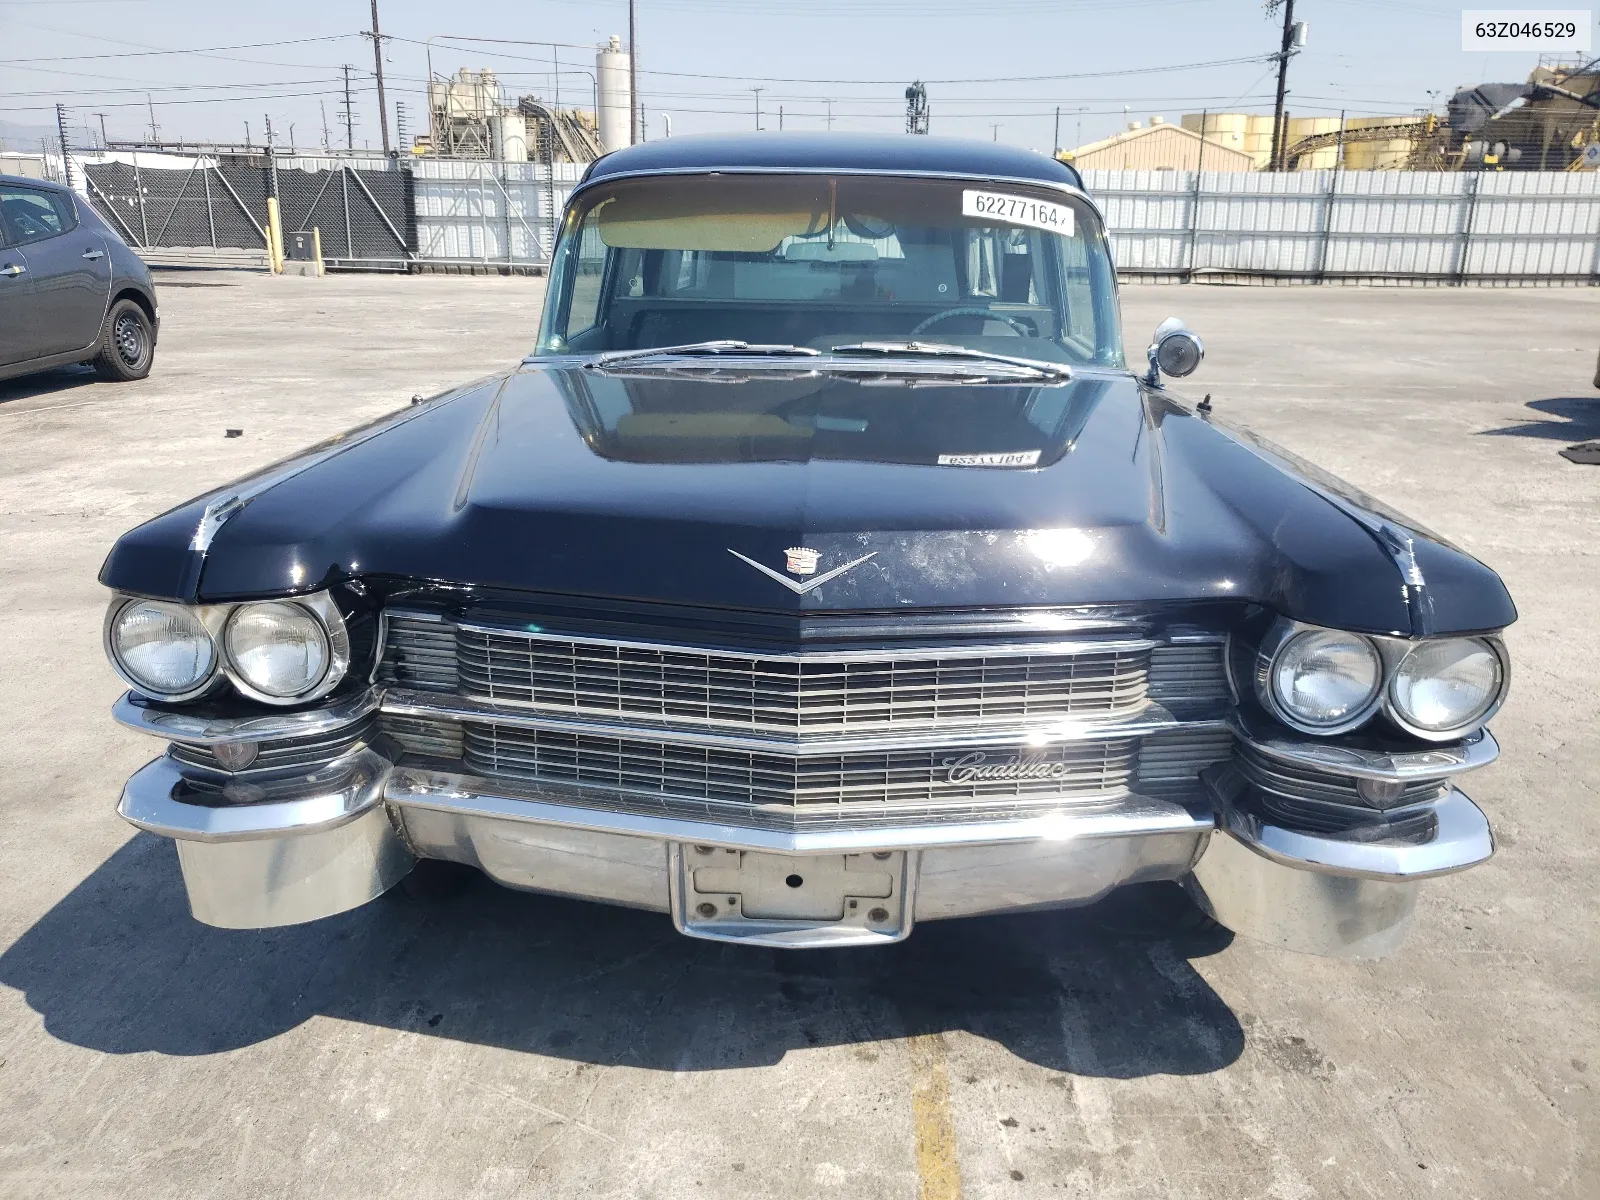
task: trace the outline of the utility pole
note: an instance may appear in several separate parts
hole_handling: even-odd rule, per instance
[[[827,106],[826,125],[827,130],[831,132],[833,122],[832,107],[832,101],[829,99],[825,102]]]
[[[1286,133],[1285,107],[1288,61],[1295,51],[1296,43],[1303,44],[1303,34],[1293,19],[1295,0],[1267,0],[1266,6],[1269,16],[1280,6],[1284,10],[1275,105],[1271,155],[1269,170],[1280,171],[1285,169],[1284,157]]]
[[[991,123],[991,126],[993,134],[992,140],[996,142],[998,141],[998,129],[1001,127],[999,123]]]
[[[404,101],[397,101],[396,108],[396,137],[399,152],[403,154],[407,151],[408,135],[406,108]]]
[[[384,152],[387,157],[391,151],[383,69],[382,36],[379,27],[378,0],[371,0],[372,30],[366,35],[371,37],[374,49],[377,96],[380,115],[380,127]]]
[[[630,109],[630,144],[637,144],[640,140],[639,99],[637,85],[637,59],[636,0],[629,0],[628,12],[629,28],[629,87]]]
[[[325,151],[331,149],[329,132],[326,113],[325,100],[319,100],[319,107],[321,112],[322,122],[322,146]]]
[[[780,105],[778,110],[779,124],[779,132],[783,131],[784,127],[784,109],[782,105]]]
[[[761,131],[760,93],[764,90],[764,87],[758,86],[751,89],[755,95],[755,127],[757,131]]]
[[[353,152],[353,106],[351,92],[351,80],[350,76],[352,68],[348,63],[342,67],[344,75],[344,85],[343,116],[346,129],[347,152]]]
[[[56,103],[56,110],[59,138],[66,184],[70,190],[73,186],[72,167],[70,158],[66,128],[66,110],[64,104]]]
[[[1057,155],[1061,152],[1060,137],[1060,105],[1055,107],[1055,117],[1053,141],[1053,154]]]
[[[100,120],[101,139],[102,147],[108,147],[109,143],[106,132],[106,114],[102,113],[95,113],[94,115]]]
[[[153,105],[153,101],[147,92],[147,103],[150,117],[151,133],[151,137],[152,143],[159,143],[159,130],[156,123]]]

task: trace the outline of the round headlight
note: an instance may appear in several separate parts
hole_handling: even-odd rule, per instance
[[[1269,684],[1277,708],[1285,719],[1312,732],[1337,732],[1360,720],[1380,692],[1383,676],[1381,659],[1371,641],[1359,635],[1333,630],[1311,630],[1290,637],[1276,652],[1270,667]]]
[[[327,673],[332,656],[327,632],[313,614],[299,604],[273,601],[241,605],[230,617],[224,635],[225,650],[238,682],[269,700],[290,700],[314,691]]]
[[[1500,699],[1504,677],[1500,656],[1482,639],[1460,638],[1426,642],[1411,649],[1397,669],[1389,692],[1394,713],[1402,722],[1422,734],[1447,734],[1471,728],[1483,720]]]
[[[212,637],[196,611],[185,605],[155,601],[132,601],[117,611],[109,631],[109,643],[114,662],[126,680],[139,690],[159,699],[187,698],[208,683],[216,666],[216,650]]]

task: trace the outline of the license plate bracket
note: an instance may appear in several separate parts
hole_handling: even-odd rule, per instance
[[[888,851],[842,854],[787,855],[706,845],[672,843],[669,848],[673,919],[681,933],[701,938],[789,948],[873,944],[899,941],[909,935],[912,916],[911,894],[914,877],[914,852]]]

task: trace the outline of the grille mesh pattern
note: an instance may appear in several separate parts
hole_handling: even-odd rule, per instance
[[[530,704],[544,710],[787,733],[830,733],[1022,723],[1041,718],[1117,714],[1136,710],[1144,704],[1147,651],[1133,650],[1003,657],[949,655],[939,659],[861,662],[743,658],[706,652],[628,648],[575,640],[549,640],[462,628],[458,636],[461,690],[467,695],[496,701]]]
[[[637,795],[671,797],[748,806],[778,805],[787,808],[857,808],[869,813],[883,808],[1045,797],[1057,802],[1063,796],[1097,796],[1124,787],[1136,752],[1132,739],[1053,746],[996,779],[993,768],[1015,763],[1011,751],[987,752],[929,749],[816,756],[795,756],[689,746],[653,740],[576,735],[473,723],[465,726],[465,762],[478,773],[623,791]]]
[[[449,693],[457,692],[459,684],[455,627],[450,624],[390,614],[387,619],[386,645],[379,675],[379,681],[422,690]]]
[[[1225,672],[1223,644],[1218,643],[1164,645],[1152,651],[1149,664],[1148,685],[1150,695],[1165,704],[1175,706],[1188,704],[1217,703],[1232,700]]]

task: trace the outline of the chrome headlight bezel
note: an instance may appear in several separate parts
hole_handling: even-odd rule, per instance
[[[1262,706],[1283,724],[1299,732],[1321,737],[1331,737],[1354,730],[1369,721],[1380,708],[1387,690],[1388,673],[1384,654],[1374,639],[1364,634],[1280,618],[1270,629],[1258,649],[1254,674],[1254,691]],[[1278,694],[1276,684],[1277,668],[1286,650],[1299,639],[1318,634],[1340,635],[1349,638],[1372,652],[1376,665],[1375,682],[1365,700],[1342,719],[1330,724],[1316,724],[1299,717]]]
[[[264,598],[258,601],[205,605],[181,605],[169,600],[127,595],[116,596],[108,609],[103,630],[103,642],[108,659],[121,678],[138,693],[168,704],[197,700],[212,692],[226,680],[245,698],[278,708],[305,704],[326,697],[344,680],[351,662],[351,643],[344,616],[331,594],[325,591],[308,595]],[[328,641],[328,663],[315,685],[292,696],[273,696],[254,687],[227,655],[225,630],[236,612],[261,602],[298,606],[314,618]],[[159,694],[151,691],[125,668],[115,647],[112,635],[116,620],[130,604],[155,603],[190,609],[208,631],[214,648],[212,671],[203,683],[183,694]]]
[[[262,703],[277,706],[295,705],[321,698],[333,690],[344,677],[350,662],[349,638],[342,615],[329,594],[323,591],[309,596],[276,598],[245,602],[231,606],[218,643],[229,679],[242,695]],[[256,607],[270,604],[297,608],[312,618],[326,640],[328,660],[316,681],[304,690],[288,696],[279,696],[263,690],[251,683],[228,649],[227,632],[238,617]]]
[[[136,693],[164,703],[180,703],[200,698],[215,689],[223,679],[223,654],[219,640],[220,628],[218,615],[201,606],[189,606],[168,600],[141,596],[119,595],[109,606],[103,622],[102,639],[104,652],[114,671]],[[115,636],[118,622],[129,607],[147,604],[190,610],[205,630],[212,644],[212,659],[209,671],[201,680],[189,689],[179,692],[161,692],[152,689],[126,666]]]
[[[1384,712],[1390,721],[1410,735],[1427,741],[1442,742],[1457,740],[1464,735],[1485,725],[1501,708],[1509,691],[1510,675],[1510,661],[1502,639],[1495,635],[1453,635],[1412,642],[1398,641],[1397,650],[1384,689]],[[1395,687],[1402,664],[1418,649],[1427,645],[1453,641],[1478,643],[1494,654],[1498,667],[1498,688],[1491,702],[1479,713],[1474,715],[1465,723],[1442,730],[1431,730],[1416,724],[1405,715],[1395,698]]]
[[[1253,664],[1254,694],[1264,709],[1279,722],[1296,731],[1318,737],[1331,737],[1360,728],[1380,713],[1399,730],[1421,740],[1440,743],[1458,740],[1484,726],[1500,709],[1509,690],[1510,664],[1503,640],[1497,633],[1453,634],[1416,640],[1394,635],[1360,633],[1315,625],[1279,616],[1258,644]],[[1280,702],[1271,683],[1282,651],[1296,638],[1306,633],[1335,633],[1363,640],[1377,652],[1381,664],[1379,689],[1360,710],[1336,725],[1319,727],[1300,720]],[[1491,704],[1467,723],[1444,730],[1428,730],[1407,719],[1394,700],[1394,686],[1401,664],[1420,647],[1448,641],[1467,641],[1480,643],[1492,651],[1499,665],[1499,691]]]

